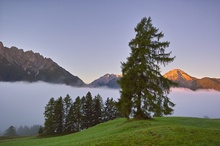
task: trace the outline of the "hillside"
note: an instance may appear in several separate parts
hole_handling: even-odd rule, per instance
[[[61,67],[51,59],[50,58],[46,58],[39,54],[40,53],[35,53],[32,51],[24,51],[15,47],[11,47],[11,48],[4,47],[2,42],[0,42],[0,81],[26,81],[30,82],[41,81],[52,83],[57,83],[69,85],[74,86],[83,86],[86,84],[79,78],[71,74],[67,71]]]
[[[220,142],[220,119],[206,119],[198,118],[176,117],[162,117],[151,120],[142,120],[136,121],[132,120],[128,121],[122,118],[107,122],[77,133],[64,136],[47,138],[43,138],[37,139],[36,137],[32,137],[4,140],[0,140],[0,145],[3,146],[13,145],[20,146],[26,145],[37,146],[51,146],[66,145],[70,146],[93,145],[103,145],[108,146],[115,145],[119,146],[132,145],[193,145],[218,145]]]

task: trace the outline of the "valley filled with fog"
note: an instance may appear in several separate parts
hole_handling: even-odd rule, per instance
[[[16,82],[12,83],[4,82],[0,82],[0,131],[2,132],[10,126],[12,125],[16,127],[23,125],[31,126],[37,124],[43,125],[44,121],[44,108],[47,103],[52,96],[56,99],[61,96],[65,97],[68,93],[74,101],[77,96],[85,96],[87,92],[91,92],[93,97],[98,94],[100,94],[104,102],[108,97],[113,97],[116,101],[120,96],[119,89],[100,88],[77,88],[69,86],[63,85],[59,85],[51,84],[40,82],[34,83]],[[197,117],[214,118],[220,118],[220,92],[215,91],[211,90],[205,90],[193,91],[186,89],[174,88],[169,95],[171,101],[175,103],[174,112],[173,116]]]

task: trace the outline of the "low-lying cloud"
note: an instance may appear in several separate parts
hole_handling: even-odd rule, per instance
[[[95,88],[75,88],[70,86],[50,84],[41,82],[33,83],[16,82],[14,83],[0,82],[0,131],[4,132],[3,131],[12,125],[18,127],[21,125],[31,126],[35,124],[39,124],[43,125],[44,121],[44,116],[43,114],[45,105],[46,105],[51,97],[57,98],[61,96],[65,97],[68,93],[74,101],[77,96],[85,96],[87,92],[91,92],[93,96],[100,94],[104,101],[108,97],[113,97],[116,101],[120,96],[119,89]],[[186,89],[173,88],[169,96],[172,102],[176,103],[175,110],[173,116],[185,116],[217,118],[220,118],[220,105],[219,107],[220,99],[220,92],[209,90],[210,91],[204,90],[196,91],[196,92]]]

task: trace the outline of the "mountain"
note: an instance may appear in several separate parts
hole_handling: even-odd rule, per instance
[[[198,79],[189,75],[183,71],[179,69],[175,69],[173,70],[172,70],[168,72],[165,75],[164,73],[164,77],[169,79],[170,80],[174,81],[174,82],[178,83],[179,88],[180,87],[191,88],[192,84],[195,80],[196,80]]]
[[[196,80],[192,83],[191,89],[193,90],[202,89],[213,89],[219,91],[220,91],[220,80],[215,78],[211,78],[205,77],[204,78]]]
[[[2,42],[0,42],[0,81],[26,81],[30,82],[41,81],[52,83],[56,83],[69,85],[74,86],[84,86],[85,84],[81,79],[76,76],[73,75],[61,67],[51,59],[50,58],[46,58],[39,54],[40,53],[35,53],[32,51],[24,51],[15,47],[11,47],[11,48],[4,47]]]
[[[178,83],[178,87],[181,87],[188,88],[192,90],[205,89],[212,89],[220,91],[220,79],[214,78],[205,77],[200,79],[193,77],[189,75],[183,71],[179,69],[174,69],[165,74],[164,77],[165,77],[177,83]]]
[[[177,83],[178,83],[178,87],[180,87],[187,88],[192,90],[205,89],[213,89],[219,91],[220,91],[220,79],[215,78],[211,78],[205,77],[201,79],[196,78],[189,75],[183,71],[179,69],[174,69],[164,74],[164,78],[165,77]],[[121,75],[109,74],[107,74],[97,79],[90,84],[89,86],[92,87],[100,87],[104,86],[112,88],[120,88],[120,87],[117,82],[117,80],[121,78]]]
[[[105,75],[95,80],[91,83],[88,85],[91,87],[103,87],[103,86],[111,88],[120,88],[119,83],[118,85],[117,80],[121,78],[121,75],[111,74],[105,74]]]

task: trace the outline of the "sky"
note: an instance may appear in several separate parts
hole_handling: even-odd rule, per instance
[[[71,73],[82,79],[85,83],[89,83],[107,73],[121,74],[121,62],[125,62],[130,52],[128,44],[135,36],[134,29],[143,17],[151,17],[153,25],[165,34],[163,40],[171,42],[169,47],[166,52],[172,51],[171,56],[176,56],[176,59],[165,67],[161,66],[162,75],[172,69],[179,68],[191,75],[198,78],[207,77],[211,77],[220,78],[220,69],[219,65],[220,59],[220,4],[220,0],[124,0],[77,0],[0,0],[0,41],[7,47],[15,46],[26,51],[31,50],[51,59]]]

